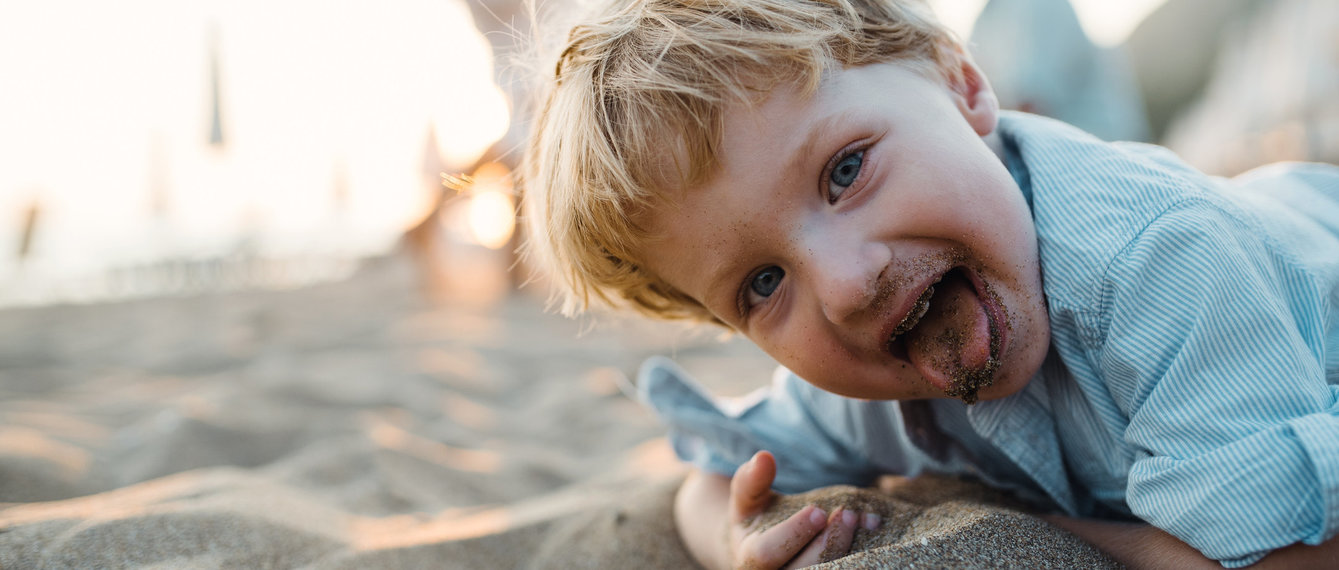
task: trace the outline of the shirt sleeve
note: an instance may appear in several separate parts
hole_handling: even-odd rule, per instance
[[[668,358],[654,357],[645,361],[638,375],[639,399],[652,408],[668,427],[671,444],[680,459],[706,471],[729,475],[759,450],[768,450],[778,458],[778,472],[773,488],[782,493],[796,493],[836,484],[867,485],[883,473],[915,474],[929,459],[907,439],[897,403],[849,399],[819,390],[783,368],[778,369],[770,386],[738,399],[714,398]]]
[[[1134,513],[1231,568],[1254,563],[1270,551],[1299,542],[1316,545],[1334,536],[1339,523],[1339,390],[1326,376],[1326,342],[1333,324],[1333,275],[1322,277],[1273,244],[1242,216],[1195,199],[1179,204],[1158,218],[1112,263],[1103,295],[1096,356],[1113,399],[1129,420],[1123,438],[1136,451],[1127,486],[1127,501]]]

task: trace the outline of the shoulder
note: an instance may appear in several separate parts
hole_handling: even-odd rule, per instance
[[[1112,266],[1133,253],[1187,240],[1187,233],[1242,232],[1260,226],[1256,219],[1223,194],[1225,181],[1196,171],[1165,148],[1139,143],[1107,143],[1060,122],[1026,115],[1009,114],[1002,120],[1028,173],[1032,211],[1037,234],[1046,294],[1055,307],[1083,311],[1099,310]]]

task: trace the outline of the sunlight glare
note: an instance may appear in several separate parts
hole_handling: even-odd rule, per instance
[[[445,170],[469,169],[509,128],[509,102],[494,82],[492,55],[463,0],[396,0],[384,3],[244,0],[206,4],[143,0],[109,4],[88,0],[0,3],[0,126],[0,215],[0,279],[18,268],[31,278],[60,278],[168,258],[226,256],[245,246],[267,255],[315,253],[366,255],[385,251],[432,203],[440,187],[422,180],[424,136],[435,127]],[[30,259],[20,268],[14,258],[23,213],[34,202],[42,207]],[[223,143],[209,145],[211,48],[217,59]]]
[[[506,245],[510,240],[515,228],[515,204],[512,198],[513,186],[510,172],[500,163],[487,163],[476,170],[472,177],[473,181],[469,189],[468,224],[473,241],[490,249],[499,249]]]
[[[510,239],[515,227],[514,204],[509,195],[495,191],[487,191],[474,195],[471,199],[469,216],[471,233],[477,242],[491,249],[498,249],[506,245]]]

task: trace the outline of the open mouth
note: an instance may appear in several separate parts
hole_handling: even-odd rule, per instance
[[[931,299],[935,292],[934,285],[941,282],[943,275],[929,285],[919,296],[908,313],[894,329],[886,342],[887,350],[895,356],[904,360],[907,359],[906,347],[902,337],[916,326],[929,310]]]
[[[1002,339],[996,308],[992,306],[994,296],[983,290],[984,286],[966,267],[955,267],[942,275],[923,290],[901,321],[894,327],[885,343],[886,349],[895,358],[908,362],[927,380],[950,396],[972,404],[975,400],[977,391],[991,384],[999,362]]]

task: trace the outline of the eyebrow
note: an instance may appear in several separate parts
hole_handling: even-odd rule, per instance
[[[786,164],[788,168],[795,168],[805,157],[813,155],[818,144],[827,132],[831,131],[835,124],[845,119],[850,115],[850,111],[844,111],[839,113],[825,116],[815,121],[809,128],[801,144],[788,156]],[[825,164],[828,159],[824,159]]]

